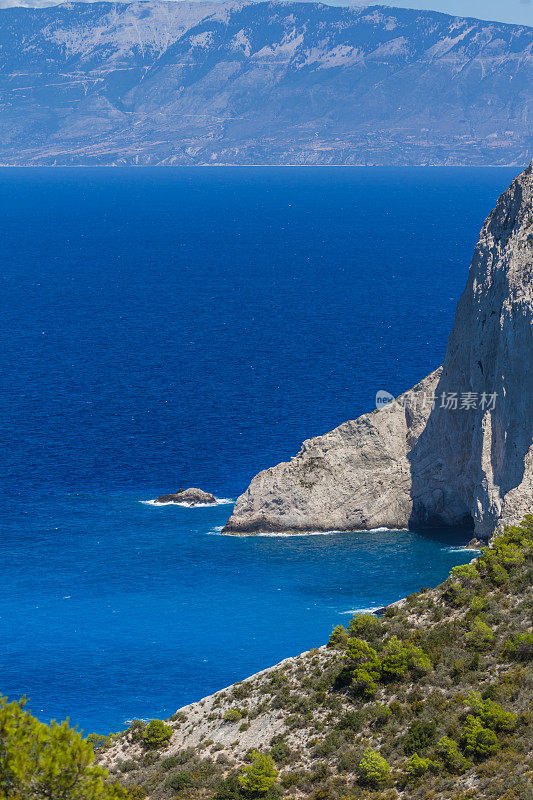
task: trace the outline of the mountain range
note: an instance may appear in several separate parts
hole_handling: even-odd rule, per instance
[[[40,8],[13,7],[0,10],[0,163],[6,165],[199,165],[212,164],[411,165],[526,165],[533,155],[533,28],[454,17],[434,12],[371,6],[362,8],[288,2],[167,2],[160,0],[129,3],[72,3]]]

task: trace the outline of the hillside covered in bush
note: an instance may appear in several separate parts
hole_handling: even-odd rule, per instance
[[[336,627],[327,645],[291,659],[182,709],[165,723],[135,721],[126,732],[110,737],[92,737],[99,762],[110,771],[112,779],[128,787],[133,797],[232,800],[309,797],[318,800],[365,798],[376,800],[465,800],[479,797],[496,800],[525,800],[532,797],[531,661],[533,654],[531,575],[533,544],[533,516],[526,517],[521,525],[501,531],[470,565],[456,567],[441,587],[423,590],[386,609],[383,615],[358,614],[347,627]]]

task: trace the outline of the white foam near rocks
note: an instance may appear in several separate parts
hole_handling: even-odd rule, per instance
[[[343,615],[351,615],[369,613],[374,613],[385,606],[376,606],[363,608],[359,608],[351,609],[346,611],[340,612]]]
[[[176,506],[188,508],[200,508],[211,507],[221,505],[232,505],[235,501],[230,498],[216,498],[216,503],[198,503],[176,502],[168,501],[170,502],[159,502],[155,499],[138,501],[141,503],[147,505],[159,507],[168,506]]]

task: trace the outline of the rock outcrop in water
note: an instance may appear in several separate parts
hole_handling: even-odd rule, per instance
[[[210,504],[215,504],[216,500],[215,496],[202,490],[196,488],[182,489],[180,488],[176,493],[172,494],[163,495],[156,498],[155,502],[159,504],[176,503],[183,503],[192,506]]]
[[[467,286],[459,302],[443,366],[395,402],[382,409],[347,422],[327,434],[306,441],[295,458],[259,473],[239,498],[224,531],[228,533],[263,531],[307,531],[474,525],[477,536],[488,536],[498,524],[518,522],[530,509],[533,499],[533,379],[530,370],[533,359],[533,164],[505,192],[484,225],[471,266]]]

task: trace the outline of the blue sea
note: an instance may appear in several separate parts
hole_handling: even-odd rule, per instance
[[[43,719],[67,717],[86,732],[124,729],[129,718],[167,717],[181,706],[287,657],[324,642],[333,626],[349,620],[352,611],[380,606],[445,578],[451,567],[473,557],[462,549],[467,531],[395,532],[233,538],[219,535],[234,500],[257,471],[294,455],[303,441],[373,408],[377,389],[400,393],[440,364],[481,224],[517,170],[504,169],[352,169],[348,168],[86,169],[0,169],[0,221],[3,375],[0,411],[1,536],[2,590],[0,597],[0,692],[12,698],[28,694],[32,711]],[[211,491],[223,502],[212,508],[157,507],[141,502],[188,485]]]

